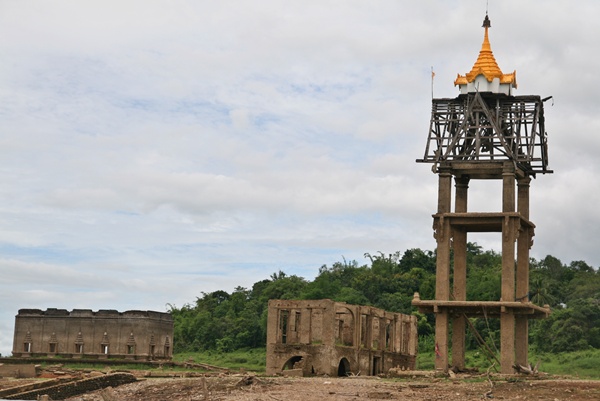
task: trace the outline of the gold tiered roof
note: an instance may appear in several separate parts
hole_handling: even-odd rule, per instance
[[[485,28],[484,40],[478,57],[470,72],[463,76],[462,77],[459,73],[453,85],[466,85],[473,82],[480,73],[486,78],[488,82],[492,82],[494,78],[499,78],[501,84],[512,84],[515,88],[517,87],[516,78],[516,71],[509,74],[504,74],[499,67],[492,52],[487,29],[491,27],[491,22],[486,14],[483,24],[484,29]]]

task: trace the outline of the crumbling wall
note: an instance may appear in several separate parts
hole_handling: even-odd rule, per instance
[[[416,317],[397,313],[392,313],[372,307],[352,305],[326,300],[269,300],[267,332],[267,374],[276,374],[291,369],[302,369],[303,375],[319,375],[342,376],[350,374],[376,375],[395,367],[414,370],[417,352],[417,330]]]
[[[35,365],[31,364],[8,364],[0,363],[0,377],[28,378],[36,377],[36,370]]]
[[[71,358],[90,358],[105,359],[110,358],[151,360],[152,359],[169,359],[172,355],[173,321],[171,314],[151,311],[133,311],[120,312],[113,310],[100,310],[96,312],[85,309],[76,309],[70,312],[66,310],[50,308],[45,311],[34,309],[20,309],[15,319],[15,328],[12,354],[16,357],[48,357],[59,356]]]
[[[47,387],[19,393],[6,396],[5,399],[10,400],[36,400],[43,395],[48,395],[50,399],[61,400],[71,397],[108,387],[114,387],[125,384],[135,382],[137,379],[132,374],[126,373],[115,373],[76,381],[62,384],[57,384]]]

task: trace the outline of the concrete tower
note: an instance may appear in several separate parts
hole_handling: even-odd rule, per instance
[[[470,72],[458,76],[454,82],[461,92],[457,98],[433,99],[429,133],[424,158],[416,161],[434,164],[432,169],[439,177],[437,213],[433,215],[434,236],[437,242],[436,287],[435,300],[421,300],[417,292],[412,303],[425,313],[434,313],[436,318],[436,369],[447,371],[451,364],[459,368],[465,368],[465,335],[469,317],[499,318],[501,327],[500,367],[502,373],[513,373],[514,363],[526,366],[528,362],[528,319],[547,317],[550,312],[549,306],[540,307],[529,302],[529,251],[532,246],[535,226],[529,219],[529,190],[531,178],[539,174],[553,173],[548,168],[546,133],[544,123],[543,101],[539,96],[514,96],[512,92],[517,88],[516,73],[504,74],[499,67],[492,52],[488,34],[491,23],[486,14],[483,24],[485,30],[483,43],[478,57]],[[502,246],[502,266],[501,299],[493,301],[467,299],[467,238],[469,233],[494,232],[501,234]],[[502,211],[468,212],[468,190],[470,180],[499,180],[502,187]],[[454,195],[454,210],[452,210],[452,180],[455,184]]]

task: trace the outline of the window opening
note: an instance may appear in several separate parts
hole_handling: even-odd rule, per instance
[[[367,329],[368,331],[367,322],[367,317],[366,315],[362,315],[360,316],[361,322],[360,326],[361,328],[361,332],[360,336],[361,338],[360,342],[361,346],[366,347],[367,347]]]
[[[387,350],[390,350],[391,348],[392,330],[392,326],[389,322],[386,326],[386,339],[385,346]]]
[[[288,325],[289,311],[287,310],[281,310],[280,313],[280,320],[281,342],[284,344],[288,343],[287,342],[287,333]]]

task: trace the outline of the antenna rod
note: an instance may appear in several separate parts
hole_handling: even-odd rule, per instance
[[[431,97],[433,100],[434,96],[434,90],[433,92],[434,82],[435,73],[433,67],[434,66],[431,66]]]

